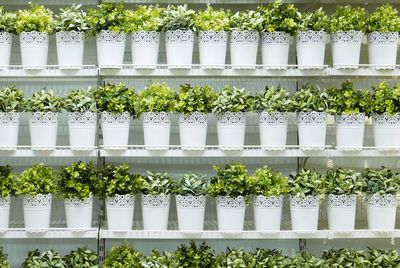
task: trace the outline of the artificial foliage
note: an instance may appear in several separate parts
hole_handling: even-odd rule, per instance
[[[321,7],[312,12],[306,12],[301,14],[301,21],[299,27],[299,31],[326,31],[329,24],[329,19],[322,7]]]
[[[11,267],[7,259],[7,255],[4,253],[3,248],[0,247],[0,267],[3,268],[9,268]]]
[[[257,94],[255,98],[254,110],[260,112],[284,112],[288,111],[291,101],[289,97],[289,93],[283,88],[279,86],[277,87],[272,87],[266,86],[264,91]]]
[[[207,9],[197,11],[194,15],[194,22],[195,28],[199,31],[225,31],[229,30],[231,13],[230,10],[218,9],[214,9],[211,5],[207,5]]]
[[[276,249],[264,249],[261,248],[257,249],[253,252],[252,253],[254,257],[256,264],[253,268],[274,267],[284,267],[288,264],[287,261],[287,256],[283,255],[281,251]]]
[[[361,173],[350,169],[345,169],[339,168],[335,170],[328,170],[326,177],[325,176],[326,181],[325,185],[327,194],[342,195],[356,195],[361,194],[366,184],[365,180],[362,178]]]
[[[238,88],[230,85],[226,85],[219,94],[216,100],[214,101],[213,106],[214,106],[213,111],[217,116],[220,116],[227,112],[244,112],[251,111],[254,106],[254,99],[245,88]]]
[[[326,265],[326,261],[322,259],[319,257],[307,252],[299,252],[293,256],[288,258],[283,266],[278,266],[276,267],[297,268],[301,267],[308,268],[328,268]]]
[[[28,98],[24,100],[24,111],[33,113],[38,112],[46,113],[47,112],[52,112],[56,113],[61,111],[62,107],[62,101],[61,97],[55,95],[54,90],[49,90],[43,89],[41,90],[33,93],[32,97]]]
[[[0,32],[6,32],[14,34],[16,33],[15,30],[15,25],[17,17],[16,13],[14,12],[7,11],[3,6],[0,6]]]
[[[116,4],[110,3],[102,3],[96,8],[89,9],[87,15],[87,23],[90,30],[89,32],[93,35],[103,30],[107,31],[107,30],[112,32],[121,33],[125,31],[125,16],[123,3],[121,2]]]
[[[42,163],[38,164],[34,163],[33,166],[23,171],[18,178],[16,184],[16,196],[28,196],[33,197],[39,194],[45,195],[54,193],[56,189],[56,182],[58,174],[53,168],[46,166]]]
[[[42,5],[36,4],[30,2],[30,9],[22,9],[17,11],[17,18],[15,22],[15,31],[18,35],[24,32],[32,32],[30,31],[45,32],[51,34],[54,30],[53,13],[50,9],[46,8]]]
[[[229,31],[258,31],[263,20],[261,13],[253,10],[249,10],[245,11],[239,11],[230,17]]]
[[[160,32],[163,26],[162,11],[165,10],[157,5],[156,6],[150,5],[140,5],[134,10],[125,10],[125,31],[128,33],[132,33],[142,31],[155,31]]]
[[[94,94],[97,103],[97,107],[101,112],[105,111],[114,114],[121,114],[125,112],[135,115],[135,106],[137,103],[137,95],[133,88],[129,88],[125,86],[122,82],[118,84],[107,84],[104,86],[97,89]]]
[[[383,81],[378,84],[372,87],[373,91],[371,109],[373,113],[380,115],[386,113],[390,115],[393,115],[400,112],[400,84],[395,85],[397,86],[392,87],[385,81]]]
[[[178,179],[174,181],[173,186],[173,193],[176,194],[187,196],[187,195],[191,195],[196,196],[205,195],[208,193],[209,185],[209,181],[208,176],[195,173],[190,172],[190,173],[185,174]]]
[[[142,268],[141,262],[143,258],[143,254],[141,253],[132,246],[126,242],[125,242],[118,246],[113,246],[110,251],[106,254],[104,262],[101,268]]]
[[[163,251],[165,252],[160,252],[159,250],[155,249],[153,249],[150,255],[146,256],[142,261],[141,264],[143,268],[173,268],[178,267],[178,262],[173,254],[174,253]]]
[[[287,177],[280,172],[274,170],[266,166],[262,167],[263,168],[258,168],[250,178],[251,180],[251,194],[255,196],[261,195],[268,197],[275,196],[277,197],[286,195],[288,191]]]
[[[376,8],[376,10],[370,14],[367,18],[366,23],[366,32],[370,33],[373,32],[400,32],[400,19],[399,15],[398,10],[389,4],[385,4]]]
[[[98,262],[98,257],[96,253],[86,247],[82,247],[75,250],[72,250],[68,255],[64,256],[64,260],[68,268],[97,268],[99,267]]]
[[[371,266],[374,267],[399,267],[400,265],[400,257],[397,251],[393,249],[389,250],[378,249],[376,248],[368,247],[369,261]]]
[[[203,241],[199,246],[193,241],[191,241],[188,246],[182,243],[173,253],[173,257],[176,261],[177,267],[204,268],[211,268],[215,267],[215,251],[208,245]]]
[[[14,85],[10,85],[0,89],[0,112],[8,113],[11,112],[18,112],[22,111],[23,107],[23,91],[19,89]]]
[[[236,249],[227,248],[227,250],[226,251],[222,253],[217,255],[215,267],[218,268],[228,268],[255,267],[256,263],[256,261],[252,253],[244,250],[242,248]]]
[[[322,259],[326,262],[327,267],[370,267],[370,262],[367,255],[364,251],[351,249],[339,248],[341,249],[333,249],[325,250],[322,255]]]
[[[366,12],[364,8],[360,7],[353,7],[349,5],[339,5],[336,9],[334,13],[330,16],[329,21],[328,28],[329,32],[333,33],[341,31],[348,31],[352,30],[359,31],[364,31],[366,26]]]
[[[0,198],[6,198],[10,196],[14,195],[15,191],[16,184],[16,180],[15,175],[11,166],[7,165],[5,166],[0,166]]]
[[[141,175],[134,175],[129,172],[129,166],[126,164],[122,164],[118,166],[113,165],[109,164],[103,168],[100,172],[101,177],[100,184],[101,191],[103,196],[109,197],[113,197],[117,194],[120,195],[124,195],[129,194],[133,196],[139,192],[141,180]]]
[[[386,167],[380,167],[382,168],[373,169],[367,168],[363,173],[363,177],[365,181],[363,192],[369,195],[384,195],[388,194],[397,195],[400,190],[400,174],[394,172]]]
[[[175,91],[164,82],[163,83],[157,82],[152,82],[139,93],[137,113],[140,114],[147,112],[171,112],[174,110],[175,100],[175,95],[176,95]]]
[[[318,196],[324,194],[325,190],[325,181],[323,176],[318,172],[314,170],[301,169],[295,174],[291,174],[289,180],[288,179],[289,195],[302,198],[306,196]]]
[[[314,111],[319,112],[326,112],[330,113],[332,111],[329,109],[330,105],[330,100],[329,96],[326,91],[320,90],[316,87],[311,85],[304,85],[300,90],[295,92],[291,99],[290,106],[290,110],[294,112],[310,112]]]
[[[40,268],[44,267],[55,268],[69,268],[64,260],[61,255],[57,252],[53,250],[47,250],[49,251],[40,252],[37,248],[36,250],[29,252],[27,257],[22,265],[22,268]]]
[[[168,173],[164,172],[156,172],[148,171],[146,176],[141,177],[141,184],[140,182],[141,190],[140,188],[141,193],[145,194],[158,195],[169,195],[171,192],[173,188],[173,183],[172,179]]]
[[[95,89],[89,88],[87,89],[78,89],[70,91],[69,91],[63,99],[63,107],[66,111],[71,112],[76,112],[80,113],[89,112],[96,112],[97,110],[95,95]]]
[[[82,10],[82,4],[72,4],[71,6],[64,8],[60,8],[59,14],[55,15],[54,22],[55,29],[57,32],[62,31],[71,31],[84,32],[89,29],[86,20],[87,15],[85,11]]]
[[[186,4],[184,5],[180,5],[176,6],[174,5],[170,5],[165,9],[164,9],[162,13],[163,19],[163,28],[162,26],[163,31],[187,30],[195,30],[194,20],[194,16],[195,12],[194,10],[188,8]]]
[[[186,115],[190,115],[191,113],[196,112],[207,114],[211,112],[213,108],[213,102],[217,99],[218,95],[211,87],[207,86],[192,86],[189,84],[184,84],[179,87],[178,92],[176,96],[176,100],[174,110],[179,113]]]

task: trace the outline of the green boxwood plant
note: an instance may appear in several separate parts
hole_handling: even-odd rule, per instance
[[[274,170],[266,166],[257,169],[254,174],[250,177],[251,181],[251,191],[252,195],[256,196],[261,195],[266,197],[270,197],[274,196],[277,197],[286,195],[288,191],[287,177],[280,172]]]
[[[141,253],[126,242],[125,242],[118,246],[113,246],[110,251],[106,254],[104,262],[102,266],[104,268],[121,268],[128,267],[137,268],[141,267],[141,262],[143,258],[143,254]]]
[[[190,172],[192,173],[189,173],[185,174],[173,183],[173,193],[176,194],[187,196],[188,195],[198,196],[205,195],[208,193],[209,187],[209,180],[207,176],[194,173]]]
[[[307,85],[302,87],[299,91],[295,92],[291,99],[290,106],[291,111],[296,112],[310,112],[314,111],[319,112],[331,112],[329,108],[330,106],[330,102],[329,95],[324,91],[318,90],[315,86]]]
[[[329,23],[329,19],[324,11],[321,6],[318,10],[317,8],[314,12],[306,12],[302,14],[301,15],[301,21],[299,27],[299,31],[326,31]]]
[[[214,9],[208,4],[206,9],[197,11],[194,15],[194,22],[195,28],[199,31],[225,31],[229,30],[231,12],[229,10],[219,9]]]
[[[289,181],[288,179],[289,194],[292,196],[303,198],[307,196],[319,196],[325,194],[325,181],[322,175],[316,171],[312,170],[302,169],[295,174],[291,174]]]
[[[365,186],[365,182],[360,173],[350,169],[345,169],[339,168],[335,170],[328,170],[326,177],[326,194],[343,195],[356,195],[361,194],[363,189]]]
[[[145,194],[158,195],[168,195],[172,192],[173,186],[173,181],[171,177],[165,172],[154,172],[148,171],[146,176],[141,177],[141,190],[140,188],[141,193]]]
[[[132,33],[142,31],[154,31],[158,32],[162,30],[163,22],[161,16],[164,9],[157,6],[150,5],[146,6],[144,5],[140,5],[134,10],[125,10],[125,31],[128,33]]]
[[[372,103],[371,107],[372,113],[380,115],[386,113],[390,115],[394,115],[400,112],[400,84],[393,87],[389,86],[387,82],[384,81],[373,87]]]
[[[7,11],[5,9],[3,6],[0,6],[0,32],[5,32],[13,34],[15,34],[15,25],[17,17],[16,13]]]
[[[344,6],[338,6],[335,11],[330,17],[328,27],[329,32],[334,33],[340,31],[348,31],[352,30],[359,31],[364,31],[366,24],[366,12],[364,8],[360,7],[353,7],[349,5]]]
[[[53,168],[46,166],[42,163],[38,164],[34,163],[32,167],[24,170],[20,175],[16,183],[16,196],[28,196],[33,197],[39,194],[45,195],[54,193],[56,189],[56,182],[58,174],[56,172]]]
[[[49,112],[51,112],[56,113],[61,111],[62,106],[62,102],[60,97],[55,95],[54,92],[55,91],[43,89],[34,93],[33,94],[31,98],[29,98],[25,99],[24,104],[24,111],[33,113],[38,112],[44,113]]]
[[[226,85],[219,94],[217,99],[214,101],[213,106],[214,104],[213,112],[219,116],[220,116],[227,112],[244,112],[251,111],[254,105],[254,98],[243,88],[239,88],[232,86]]]
[[[258,31],[263,20],[261,13],[252,10],[249,10],[245,11],[239,11],[230,17],[230,22],[229,27],[230,31]]]
[[[119,33],[125,32],[125,18],[124,7],[122,2],[116,4],[110,3],[103,3],[99,5],[97,9],[89,9],[87,15],[87,23],[90,30],[90,34],[94,35],[98,33],[103,30],[108,31]]]
[[[68,268],[67,264],[59,253],[54,251],[54,250],[45,251],[41,253],[37,248],[36,250],[29,252],[27,257],[22,265],[22,268],[30,268],[47,267]]]
[[[396,173],[385,167],[382,167],[377,169],[371,169],[367,168],[363,173],[363,177],[365,181],[363,192],[368,195],[384,195],[388,194],[395,195],[400,191],[400,174]]]
[[[163,31],[187,30],[195,30],[194,17],[195,11],[188,8],[186,4],[184,5],[179,5],[177,6],[173,5],[169,5],[162,13],[164,22],[162,27]]]
[[[46,8],[42,5],[37,4],[33,3],[30,3],[30,9],[22,9],[17,11],[17,19],[15,22],[15,30],[18,35],[24,32],[32,32],[30,31],[45,32],[51,34],[54,30],[53,17],[53,13],[50,9]]]
[[[209,86],[192,86],[188,84],[184,84],[179,87],[177,96],[175,97],[177,98],[174,109],[177,112],[185,115],[189,115],[194,112],[197,112],[207,114],[211,112],[213,108],[213,103],[217,98],[218,94]]]
[[[133,88],[126,87],[124,83],[114,84],[116,85],[107,84],[103,87],[99,87],[95,92],[94,97],[97,103],[97,107],[99,111],[104,112],[115,114],[121,114],[127,112],[134,116],[135,114],[135,106],[137,103],[137,96]]]
[[[106,197],[113,197],[117,195],[124,195],[129,194],[134,196],[138,193],[141,188],[141,176],[137,175],[134,175],[129,172],[129,167],[127,164],[123,164],[116,166],[109,164],[101,170],[101,178],[100,182],[102,195]]]
[[[180,245],[173,253],[173,257],[175,260],[177,266],[167,266],[170,267],[180,267],[203,268],[208,268],[215,267],[215,251],[208,245],[203,241],[199,246],[192,240],[187,247],[185,244]]]
[[[60,9],[59,14],[56,15],[54,21],[55,30],[58,32],[63,31],[70,31],[85,32],[89,29],[87,24],[86,17],[87,16],[86,12],[81,9],[82,5],[73,4],[69,7],[63,8]]]
[[[0,112],[6,113],[13,112],[18,112],[22,111],[23,107],[23,94],[22,90],[18,89],[17,89],[15,85],[9,85],[11,86],[7,86],[2,89],[0,89]]]
[[[12,167],[8,165],[4,166],[0,166],[0,198],[7,198],[10,196],[14,195],[16,188],[15,190],[16,184],[16,180],[15,176],[12,171],[13,171]]]
[[[93,251],[84,247],[72,251],[67,255],[63,258],[68,268],[97,268],[99,267],[98,262],[98,258],[97,254]]]
[[[174,111],[175,97],[175,91],[171,88],[165,82],[161,83],[157,82],[152,82],[139,93],[138,108],[138,115],[147,112],[166,112],[168,113]]]
[[[279,86],[280,87],[269,87],[267,86],[264,91],[259,93],[255,96],[255,100],[254,109],[259,112],[285,112],[289,109],[291,101],[289,97],[289,93],[283,88]]]
[[[95,95],[95,90],[91,88],[87,88],[89,89],[78,89],[70,91],[66,94],[65,98],[63,98],[63,108],[68,112],[75,112],[80,113],[91,112],[95,112],[97,111]]]
[[[377,32],[400,32],[400,19],[399,15],[398,10],[389,4],[385,4],[376,8],[376,10],[370,14],[367,18],[366,23],[366,33]]]

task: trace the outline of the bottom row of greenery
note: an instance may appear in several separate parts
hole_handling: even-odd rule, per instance
[[[157,250],[153,250],[151,254],[146,256],[126,242],[118,246],[114,246],[106,255],[104,263],[98,266],[98,256],[92,251],[84,247],[73,251],[64,257],[52,250],[41,252],[37,250],[29,252],[28,256],[22,265],[22,268],[37,268],[41,267],[68,268],[95,268],[99,267],[108,268],[148,268],[152,267],[165,268],[185,267],[198,268],[218,267],[235,268],[296,267],[319,267],[323,268],[334,267],[400,267],[400,258],[396,250],[385,250],[372,248],[368,248],[368,253],[362,250],[346,249],[347,248],[325,250],[320,257],[306,252],[301,252],[293,256],[285,256],[281,251],[274,249],[258,249],[254,251],[246,251],[242,249],[233,249],[229,248],[225,251],[218,253],[204,242],[198,246],[193,240],[189,245],[182,244],[175,250],[171,252],[161,252]],[[6,255],[0,250],[0,267],[5,268],[10,267],[7,261]]]

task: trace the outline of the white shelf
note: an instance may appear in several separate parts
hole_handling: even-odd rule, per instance
[[[77,148],[73,149],[68,146],[59,146],[52,149],[47,149],[43,148],[39,149],[35,149],[30,146],[18,146],[15,150],[4,148],[0,148],[0,157],[96,157],[98,156],[97,152],[98,152],[96,148]]]
[[[0,66],[0,78],[11,78],[20,80],[28,78],[63,78],[61,79],[70,78],[76,78],[89,79],[87,78],[98,79],[98,68],[94,65],[73,66],[69,67],[61,67],[56,65],[36,66],[25,67],[18,65],[14,65],[12,66]]]
[[[11,228],[8,228],[6,229],[0,229],[0,239],[18,239],[41,238],[47,239],[54,238],[76,238],[81,239],[85,238],[98,239],[98,228],[82,229],[56,228],[40,229]]]

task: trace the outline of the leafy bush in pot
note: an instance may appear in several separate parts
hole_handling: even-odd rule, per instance
[[[241,249],[232,249],[228,248],[226,251],[221,253],[216,256],[216,267],[222,268],[223,267],[255,267],[256,263],[256,261],[252,253],[247,252],[240,248]]]
[[[23,107],[23,91],[19,89],[17,89],[15,85],[9,85],[0,90],[0,112],[8,113],[11,112],[18,112],[22,111]]]
[[[140,5],[134,10],[125,10],[125,29],[127,33],[137,32],[142,31],[155,31],[160,32],[163,25],[163,21],[161,17],[162,12],[164,9],[157,6],[150,5],[146,6],[144,5]]]
[[[114,197],[116,194],[123,195],[129,194],[133,196],[137,194],[140,188],[141,179],[139,175],[132,175],[129,171],[129,167],[127,164],[123,164],[116,166],[109,164],[101,170],[101,180],[100,180],[102,195],[108,197]]]
[[[255,110],[259,112],[284,112],[288,110],[291,101],[289,97],[289,93],[285,89],[281,87],[269,87],[267,86],[263,92],[258,93],[255,97]]]
[[[29,268],[48,267],[67,268],[68,266],[59,253],[52,250],[42,252],[41,254],[37,248],[36,250],[29,252],[27,257],[22,265],[22,268]]]
[[[57,32],[62,31],[71,31],[84,32],[89,29],[86,20],[86,12],[81,9],[82,5],[81,4],[77,5],[73,4],[69,7],[65,8],[61,8],[58,15],[56,15],[54,21],[55,29]]]
[[[400,174],[392,172],[391,170],[385,167],[382,167],[377,169],[371,169],[367,168],[363,173],[363,177],[365,181],[363,192],[364,192],[368,195],[382,195],[389,194],[396,195],[400,190]]]
[[[141,267],[140,264],[143,258],[142,252],[141,253],[126,242],[125,242],[118,246],[113,246],[110,251],[106,254],[104,263],[102,267],[105,268],[115,268],[136,267]]]
[[[53,14],[51,10],[43,6],[38,4],[30,3],[30,9],[22,9],[17,11],[17,19],[15,22],[15,30],[18,35],[24,32],[30,32],[32,31],[52,33],[54,29],[53,26]]]
[[[370,267],[369,265],[370,263],[366,254],[361,250],[357,251],[353,249],[346,249],[342,248],[340,249],[335,249],[325,250],[322,255],[322,259],[325,260],[328,267]]]
[[[66,263],[67,267],[74,268],[97,268],[99,267],[98,262],[98,258],[97,254],[93,251],[84,247],[72,251],[67,255],[63,258]]]
[[[5,268],[10,268],[10,266],[7,259],[7,255],[4,253],[3,248],[0,247],[0,267]]]
[[[256,196],[261,195],[266,197],[277,196],[282,196],[288,193],[287,179],[285,175],[266,166],[257,169],[254,174],[250,177],[251,181],[251,193]]]
[[[370,14],[367,18],[366,23],[366,30],[368,33],[376,31],[377,32],[400,32],[400,19],[399,15],[398,10],[389,4],[385,4],[376,8],[376,10]]]
[[[3,6],[0,6],[0,32],[7,32],[13,34],[15,33],[15,25],[17,17],[16,13],[14,12],[7,12]]]
[[[152,172],[148,171],[146,176],[142,177],[141,178],[141,187],[140,191],[144,194],[159,195],[167,195],[171,193],[173,186],[172,178],[165,172]]]
[[[305,267],[314,268],[321,268],[325,267],[327,268],[325,260],[315,256],[308,252],[301,252],[289,258],[288,259],[288,260],[284,267],[291,268]]]
[[[400,257],[398,253],[395,249],[389,250],[385,250],[374,248],[368,247],[369,260],[371,264],[371,267],[399,267],[400,265]]]
[[[24,110],[27,112],[35,113],[36,112],[43,112],[41,113],[51,112],[56,113],[61,111],[62,106],[62,102],[60,97],[55,95],[54,92],[55,91],[42,89],[41,91],[36,91],[38,92],[33,93],[32,97],[30,98],[25,99],[24,104]]]
[[[171,88],[165,82],[161,83],[157,82],[153,82],[148,85],[144,90],[139,93],[138,108],[137,110],[139,114],[147,112],[172,112],[174,108],[175,100],[175,91]]]
[[[54,169],[50,167],[42,165],[44,164],[42,163],[38,164],[33,164],[33,166],[23,171],[18,178],[17,182],[16,193],[17,196],[30,196],[32,197],[41,194],[45,195],[54,193],[56,186],[55,182],[58,175]]]
[[[365,182],[360,173],[350,169],[344,169],[340,168],[335,170],[328,170],[326,177],[326,194],[343,195],[354,195],[361,194],[363,189],[365,186]]]
[[[289,195],[303,198],[306,196],[318,196],[324,194],[325,190],[325,184],[323,176],[319,173],[317,171],[313,170],[302,169],[295,174],[291,175],[289,181],[288,179]]]
[[[252,110],[254,104],[254,100],[244,88],[237,88],[233,86],[226,85],[219,94],[217,98],[212,105],[214,105],[213,112],[218,115],[222,115],[227,112],[246,112]]]
[[[15,191],[16,182],[15,180],[15,176],[12,172],[13,170],[11,166],[7,165],[5,166],[0,166],[0,198],[6,198],[10,196],[14,195]]]
[[[213,108],[213,103],[217,98],[218,94],[209,86],[192,86],[188,84],[184,84],[179,87],[177,96],[175,97],[177,98],[174,109],[176,112],[188,115],[194,112],[198,112],[207,114],[211,112]]]
[[[327,28],[329,23],[329,18],[321,7],[313,12],[308,12],[301,14],[301,21],[299,27],[299,31],[326,31]]]
[[[400,112],[400,84],[399,84],[391,88],[387,82],[384,81],[373,87],[372,103],[371,108],[372,112],[380,115],[386,113],[393,115]]]
[[[186,4],[184,5],[177,5],[179,6],[169,5],[162,13],[164,22],[162,27],[163,31],[186,30],[195,30],[194,21],[194,17],[195,11],[191,9],[188,9]]]
[[[182,244],[173,252],[173,256],[177,263],[177,267],[205,268],[210,268],[215,267],[215,251],[211,249],[212,248],[203,241],[199,246],[192,240],[189,245]]]
[[[137,96],[133,88],[126,87],[124,83],[120,83],[115,85],[110,84],[106,84],[104,87],[100,87],[95,91],[94,96],[97,102],[97,106],[98,110],[102,112],[104,111],[115,114],[121,114],[125,112],[128,112],[133,115],[135,114],[135,106],[137,103]]]
[[[348,31],[352,30],[359,31],[364,31],[366,24],[366,12],[364,8],[358,7],[353,7],[349,5],[344,6],[337,6],[335,12],[330,16],[329,21],[328,28],[329,32],[334,33],[340,31]]]
[[[194,15],[194,22],[195,28],[199,31],[225,31],[229,30],[231,12],[229,10],[219,9],[214,9],[208,4],[206,9],[197,11]]]
[[[258,31],[263,20],[262,15],[258,12],[252,10],[248,10],[246,11],[239,11],[230,17],[230,25],[229,27],[230,31]]]
[[[88,112],[96,112],[97,110],[96,104],[96,100],[94,96],[95,92],[95,90],[91,88],[87,88],[89,89],[78,89],[70,91],[66,94],[65,98],[63,98],[63,107],[66,111],[71,112],[77,112],[81,113]]]
[[[274,249],[257,249],[253,254],[256,264],[255,268],[270,267],[286,267],[287,263],[287,257],[283,255],[281,251]]]
[[[178,264],[176,259],[173,255],[173,253],[167,252],[165,251],[161,253],[157,250],[153,249],[150,255],[145,258],[142,262],[141,264],[143,268],[167,268],[178,267]]]
[[[173,183],[173,193],[181,195],[191,195],[195,196],[206,195],[208,192],[209,184],[209,180],[207,176],[194,173],[187,173]]]
[[[117,4],[107,3],[103,3],[99,5],[97,9],[88,9],[87,23],[91,34],[94,35],[102,30],[120,33],[125,31],[125,27],[124,22],[125,22],[124,7],[122,2]]]
[[[307,85],[302,87],[299,91],[295,92],[291,99],[290,106],[290,110],[294,112],[310,112],[314,111],[319,112],[331,112],[329,108],[330,106],[330,102],[329,95],[324,91],[319,91],[315,86]]]

